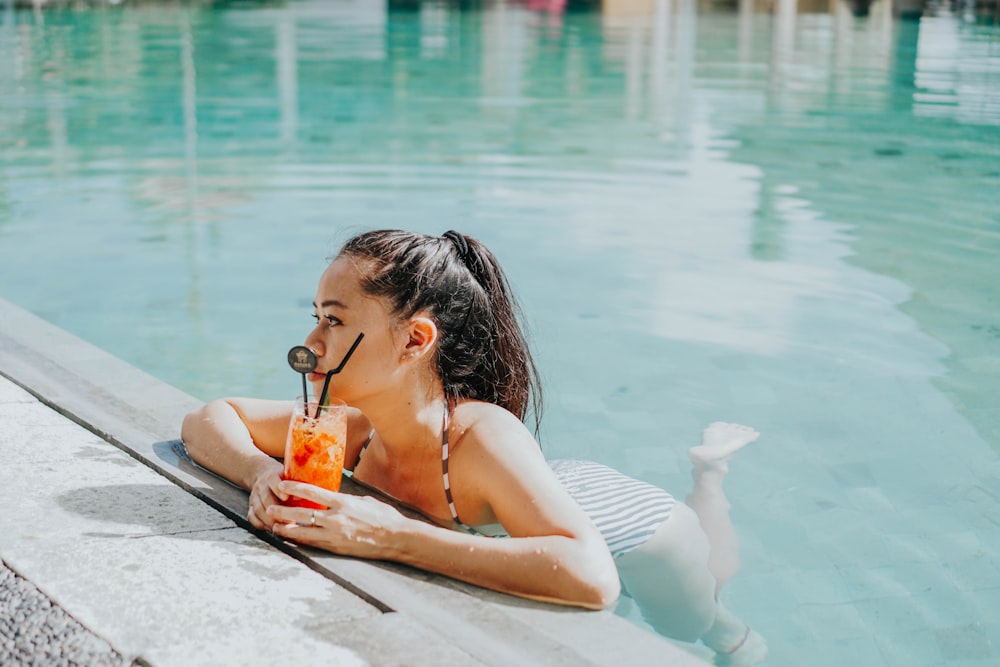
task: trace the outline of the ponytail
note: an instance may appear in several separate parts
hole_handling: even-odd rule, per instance
[[[521,327],[523,316],[500,264],[486,246],[473,237],[453,231],[434,237],[405,231],[381,230],[362,234],[347,241],[339,255],[360,259],[361,285],[365,293],[387,299],[395,316],[406,319],[419,312],[426,312],[434,320],[439,332],[436,366],[449,405],[462,398],[481,400],[497,404],[524,420],[532,413],[536,435],[541,421],[542,402],[539,376]]]

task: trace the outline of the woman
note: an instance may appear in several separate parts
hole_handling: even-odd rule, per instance
[[[351,406],[345,464],[359,482],[378,489],[432,519],[437,526],[406,518],[391,506],[373,498],[332,493],[314,486],[281,480],[282,465],[274,459],[283,456],[292,403],[245,399],[216,400],[185,417],[182,436],[193,460],[250,490],[248,520],[256,527],[296,541],[344,555],[397,561],[492,589],[537,600],[594,609],[607,608],[619,595],[620,585],[614,559],[601,533],[550,467],[522,421],[531,408],[537,421],[540,405],[537,374],[518,321],[518,312],[505,276],[492,253],[476,239],[451,231],[440,238],[402,231],[376,231],[362,234],[348,241],[320,278],[314,305],[317,324],[304,343],[318,356],[317,370],[310,377],[318,394],[326,372],[337,364],[361,332],[365,338],[341,373],[333,376],[329,392]],[[744,625],[738,621],[719,646],[720,653],[745,643]],[[280,504],[291,495],[329,506],[322,512]],[[642,548],[658,539],[659,530],[629,552],[640,556],[635,572],[642,572]],[[581,471],[567,463],[562,475],[570,488]],[[717,619],[713,588],[705,617],[710,627]],[[499,527],[508,539],[486,538]]]

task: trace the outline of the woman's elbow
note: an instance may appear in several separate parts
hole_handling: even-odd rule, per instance
[[[186,414],[182,422],[181,431],[181,439],[186,449],[190,455],[193,450],[197,450],[197,445],[198,439],[196,434],[200,423],[204,418],[202,414],[205,406]]]
[[[597,610],[605,609],[617,601],[621,592],[621,587],[616,566],[602,539],[598,549],[594,547],[586,561],[588,565],[579,572],[581,584],[579,604],[585,608]]]
[[[606,609],[617,601],[621,594],[620,582],[616,568],[612,565],[609,572],[603,570],[591,583],[588,593],[586,607],[597,610]]]
[[[184,417],[182,421],[181,432],[181,439],[187,441],[193,434],[196,422],[200,420],[199,414],[204,410],[204,406],[203,406],[195,410],[188,412]]]
[[[182,422],[181,431],[181,438],[189,454],[196,459],[201,450],[208,440],[206,434],[214,420],[211,415],[212,412],[221,399],[208,403],[186,414]]]

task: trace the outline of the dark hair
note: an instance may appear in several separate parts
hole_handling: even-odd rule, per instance
[[[536,433],[540,422],[542,404],[539,376],[521,327],[522,315],[505,275],[494,255],[476,238],[451,231],[440,237],[399,230],[379,230],[363,233],[347,241],[338,255],[356,259],[363,292],[387,300],[394,315],[404,319],[423,311],[433,319],[439,331],[436,365],[449,405],[461,398],[477,399],[497,404],[525,421],[529,410],[533,413]]]

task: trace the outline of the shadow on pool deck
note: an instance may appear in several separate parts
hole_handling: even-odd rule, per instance
[[[191,463],[178,440],[181,417],[201,402],[0,299],[0,456],[4,457],[0,502],[18,509],[14,517],[0,518],[0,558],[129,660],[139,656],[155,665],[230,664],[417,664],[556,665],[646,664],[705,665],[699,657],[608,612],[591,612],[539,603],[490,591],[398,564],[351,559],[297,546],[252,529],[245,520],[247,493]],[[345,479],[345,492],[362,492]]]

